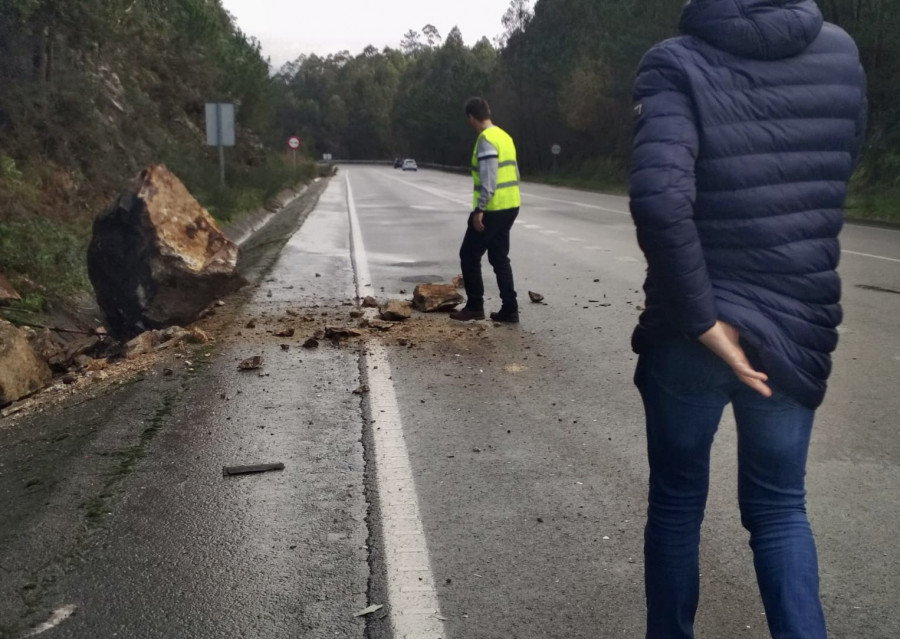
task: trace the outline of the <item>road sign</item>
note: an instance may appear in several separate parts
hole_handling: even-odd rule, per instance
[[[560,145],[558,144],[554,144],[551,148],[551,150],[553,155],[558,155],[561,153],[562,149]]]
[[[326,161],[331,161],[333,157],[331,153],[324,153],[323,156],[323,160]]]
[[[233,103],[206,103],[206,123],[207,145],[212,146],[235,146],[235,109]]]
[[[236,142],[235,129],[235,107],[233,103],[217,103],[206,103],[205,107],[207,142],[207,146],[218,146],[220,165],[220,184],[225,187],[225,167],[224,146],[235,146]]]
[[[301,146],[301,141],[299,137],[295,136],[291,136],[288,140],[288,147],[293,150],[298,150]]]

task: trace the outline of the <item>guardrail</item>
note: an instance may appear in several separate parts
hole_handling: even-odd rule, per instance
[[[420,168],[424,168],[442,171],[444,172],[468,174],[471,170],[469,167],[438,164],[425,162],[417,164]],[[346,160],[334,159],[328,163],[335,164],[360,165],[380,165],[393,166],[393,160]]]

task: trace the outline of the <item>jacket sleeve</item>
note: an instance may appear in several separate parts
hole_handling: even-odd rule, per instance
[[[717,319],[716,305],[697,229],[693,218],[696,195],[695,168],[699,146],[697,127],[685,75],[675,55],[666,42],[651,49],[641,62],[635,85],[635,124],[629,193],[631,213],[637,229],[638,242],[648,262],[648,272],[660,294],[668,321],[679,331],[695,339],[713,326]]]

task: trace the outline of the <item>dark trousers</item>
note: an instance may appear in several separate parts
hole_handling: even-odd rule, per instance
[[[461,268],[467,296],[466,308],[478,311],[484,308],[484,287],[481,266],[482,257],[487,252],[489,262],[495,271],[503,309],[514,310],[518,308],[513,276],[510,261],[508,256],[510,247],[510,232],[520,209],[515,208],[503,210],[485,212],[483,217],[485,229],[481,233],[475,230],[473,224],[474,213],[469,215],[467,230],[460,251]]]

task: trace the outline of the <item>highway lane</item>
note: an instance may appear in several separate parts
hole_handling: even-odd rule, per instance
[[[640,405],[630,380],[634,364],[628,338],[638,315],[645,264],[635,241],[625,198],[536,185],[525,185],[523,209],[513,233],[511,255],[520,295],[531,289],[547,295],[547,306],[524,303],[519,327],[492,327],[486,340],[389,353],[391,368],[441,610],[450,637],[633,637],[642,634],[642,534],[646,472]],[[898,542],[894,533],[900,513],[896,417],[900,404],[895,391],[900,370],[900,232],[848,224],[842,239],[846,314],[830,397],[820,412],[809,464],[810,513],[820,546],[823,596],[833,637],[900,637],[900,614],[896,609]],[[388,294],[410,291],[417,281],[447,279],[458,271],[456,252],[465,227],[470,182],[464,177],[431,172],[406,173],[378,167],[347,168],[374,286]],[[756,592],[747,537],[739,523],[736,501],[734,427],[730,416],[725,418],[714,450],[713,483],[703,540],[703,598],[698,620],[698,637],[768,637],[763,611]],[[489,309],[499,305],[489,266],[485,262]]]
[[[471,205],[471,184],[465,176],[358,166],[341,168],[300,230],[277,220],[253,241],[276,262],[260,261],[251,287],[219,310],[216,347],[195,356],[196,371],[177,359],[134,382],[90,402],[74,397],[71,404],[0,428],[0,497],[20,499],[13,517],[0,517],[0,638],[19,639],[27,627],[73,605],[77,612],[41,637],[245,637],[467,639],[639,637],[643,633],[642,539],[647,475],[641,407],[631,380],[635,359],[628,340],[639,311],[644,265],[623,197],[528,184],[512,242],[512,261],[523,303],[519,326],[458,325],[445,317],[413,318],[406,346],[394,334],[364,347],[299,348],[315,327],[351,322],[349,303],[356,294],[409,297],[416,282],[447,280],[459,272],[457,253]],[[850,225],[844,234],[845,315],[831,392],[819,415],[809,464],[810,514],[819,540],[823,596],[833,638],[900,637],[900,612],[897,608],[900,502],[897,381],[900,370],[900,232]],[[702,550],[703,588],[698,637],[768,637],[736,504],[734,424],[726,416],[714,449],[713,479]],[[281,474],[223,480],[224,464],[276,460],[287,466]],[[265,356],[263,376],[237,371],[237,362],[254,353]],[[489,311],[499,306],[492,274],[485,262]],[[274,331],[290,324],[298,329],[285,351]],[[140,453],[126,470],[115,460],[138,445]],[[363,618],[352,615],[371,603],[387,607]],[[528,289],[546,295],[545,306],[527,303]],[[371,391],[361,397],[350,392],[365,383]]]

